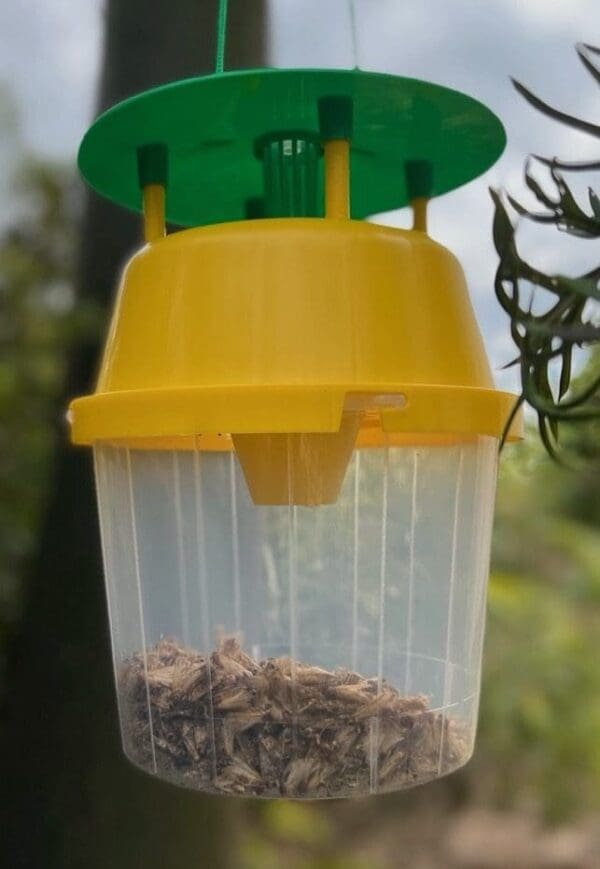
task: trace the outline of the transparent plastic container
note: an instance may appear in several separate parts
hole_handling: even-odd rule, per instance
[[[141,449],[96,444],[95,460],[117,689],[124,750],[131,761],[153,775],[201,791],[268,797],[318,798],[355,796],[404,788],[440,777],[463,765],[472,753],[477,721],[486,592],[496,472],[497,440],[482,436],[434,445],[392,445],[354,450],[336,503],[312,507],[294,505],[260,506],[251,500],[242,469],[227,437],[221,451]]]

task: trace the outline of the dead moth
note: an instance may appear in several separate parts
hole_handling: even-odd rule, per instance
[[[202,655],[167,638],[148,651],[146,658],[139,652],[124,663],[119,674],[127,749],[134,761],[150,769],[155,762],[160,774],[176,783],[213,792],[266,797],[338,797],[378,790],[389,790],[428,780],[463,764],[469,748],[458,724],[429,709],[427,699],[421,695],[403,696],[389,684],[342,669],[330,671],[285,657],[255,660],[244,651],[234,637],[225,637],[210,655]]]

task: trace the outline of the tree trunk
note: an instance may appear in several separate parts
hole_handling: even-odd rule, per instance
[[[231,805],[224,799],[202,797],[160,783],[136,771],[122,757],[117,722],[90,455],[88,451],[67,447],[67,432],[61,427],[54,482],[28,587],[22,622],[8,652],[8,717],[5,730],[6,772],[2,786],[6,803],[2,825],[9,834],[9,866],[53,869],[141,867],[167,869],[229,866]],[[107,3],[105,48],[98,103],[101,110],[127,95],[157,84],[211,70],[215,48],[216,0],[179,0],[174,4],[159,0],[111,0]],[[140,237],[140,219],[88,193],[82,224],[78,285],[81,298],[92,300],[108,313],[119,268]],[[265,0],[231,0],[227,64],[235,67],[259,65],[265,55]],[[62,419],[68,398],[90,391],[100,350],[97,341],[72,349],[66,387],[57,409],[57,421]]]

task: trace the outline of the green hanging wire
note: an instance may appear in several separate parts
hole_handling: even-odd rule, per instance
[[[220,75],[224,70],[227,24],[228,0],[219,0],[217,30],[217,44],[216,53],[215,72]]]

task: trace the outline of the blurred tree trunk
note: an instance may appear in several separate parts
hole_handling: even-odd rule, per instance
[[[2,776],[6,803],[2,825],[9,835],[9,866],[51,869],[141,867],[167,869],[229,866],[231,806],[220,798],[209,799],[158,783],[136,771],[122,758],[115,703],[90,453],[68,447],[62,420],[68,399],[91,389],[100,348],[97,340],[74,348],[69,361],[67,383],[55,415],[60,432],[52,491],[28,588],[22,622],[8,655],[8,717],[5,731],[6,775]],[[105,46],[98,102],[101,109],[133,93],[156,84],[212,69],[217,0],[179,0],[174,4],[159,0],[109,0],[105,12]],[[92,301],[108,314],[120,265],[139,240],[139,219],[89,193],[86,200],[81,229],[80,263],[77,278],[80,298]],[[265,0],[231,0],[227,66],[254,66],[265,59]]]

